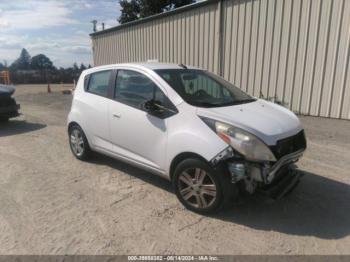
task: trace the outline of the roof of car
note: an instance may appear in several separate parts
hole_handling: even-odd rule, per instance
[[[132,65],[136,65],[148,68],[153,70],[160,69],[183,69],[183,65],[177,64],[168,63],[150,62],[142,62],[138,63],[131,63]],[[190,67],[189,65],[188,67]]]
[[[138,62],[136,63],[130,63],[114,64],[99,66],[88,69],[88,71],[94,71],[97,69],[109,68],[114,66],[123,67],[121,66],[129,67],[133,67],[137,68],[138,67],[145,68],[153,70],[162,69],[183,69],[184,67],[183,65],[179,64],[164,63],[154,62]],[[188,68],[189,68],[193,69],[194,67],[186,65],[184,65]]]

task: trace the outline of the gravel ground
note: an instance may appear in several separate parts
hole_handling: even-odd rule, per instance
[[[228,209],[214,216],[201,216],[185,210],[177,200],[168,182],[158,177],[113,159],[98,155],[89,162],[78,161],[72,156],[68,144],[65,124],[71,101],[71,95],[63,95],[57,91],[68,87],[53,86],[53,93],[47,95],[45,86],[18,86],[15,99],[21,104],[22,116],[0,125],[0,254],[204,254],[350,254],[350,121],[335,120],[309,117],[301,117],[307,135],[309,148],[298,166],[305,174],[297,188],[284,199],[276,201],[257,195],[241,198]]]

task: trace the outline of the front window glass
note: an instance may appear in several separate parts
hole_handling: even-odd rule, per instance
[[[161,69],[159,70],[155,70],[183,99],[188,103],[195,106],[204,107],[214,107],[227,106],[251,102],[256,100],[228,82],[213,74],[202,70],[188,69]]]
[[[118,70],[117,78],[115,88],[115,99],[126,104],[140,108],[141,105],[147,101],[154,99],[163,103],[165,98],[165,96],[161,90],[157,87],[155,83],[146,76],[138,72],[130,70]]]

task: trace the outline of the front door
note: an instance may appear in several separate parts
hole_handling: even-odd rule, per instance
[[[114,100],[110,100],[109,110],[111,139],[114,153],[118,155],[143,165],[162,172],[164,171],[164,164],[167,141],[167,119],[161,118],[148,114],[143,108],[144,103],[155,97],[160,100],[167,98],[164,94],[153,81],[142,73],[131,70],[118,70],[117,77],[115,83]]]

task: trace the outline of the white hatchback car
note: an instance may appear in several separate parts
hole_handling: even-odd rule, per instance
[[[300,122],[294,113],[279,105],[252,97],[218,76],[206,71],[182,65],[154,63],[134,63],[102,66],[86,70],[82,73],[75,89],[71,110],[68,117],[69,142],[73,153],[78,159],[86,159],[91,151],[96,151],[127,162],[171,180],[177,197],[189,209],[201,213],[212,212],[222,206],[227,200],[242,190],[252,194],[258,190],[279,198],[293,188],[299,180],[299,172],[296,172],[293,164],[301,157],[306,147],[304,132]]]

